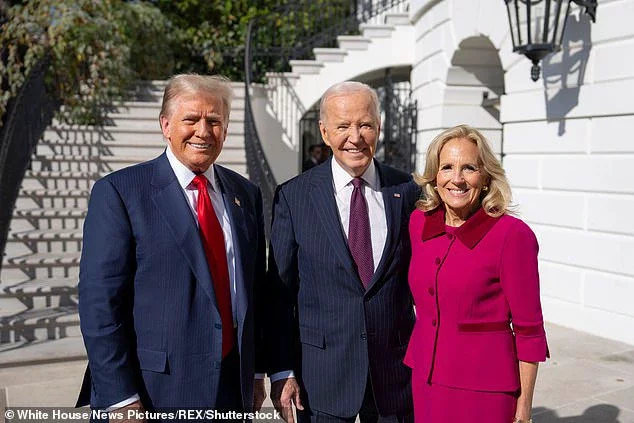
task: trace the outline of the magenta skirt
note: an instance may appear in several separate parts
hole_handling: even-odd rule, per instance
[[[514,418],[516,407],[517,397],[516,393],[506,392],[494,392],[476,391],[452,388],[434,384],[428,384],[420,378],[414,377],[412,383],[415,423],[455,423],[465,421],[477,421],[491,423],[511,423]]]

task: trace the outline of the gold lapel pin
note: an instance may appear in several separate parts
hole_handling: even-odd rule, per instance
[[[234,199],[234,203],[239,207],[241,207],[241,203],[239,199],[237,197],[235,198]]]
[[[401,196],[401,194],[399,193],[395,193],[392,195],[396,198],[400,198]]]

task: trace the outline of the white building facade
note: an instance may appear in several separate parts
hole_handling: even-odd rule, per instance
[[[482,129],[503,159],[520,216],[534,229],[540,244],[540,270],[544,316],[548,321],[634,345],[634,141],[628,139],[634,125],[634,0],[599,0],[596,24],[578,8],[573,7],[561,51],[544,59],[540,81],[533,82],[530,77],[531,61],[513,52],[506,9],[503,0],[413,0],[410,6],[410,22],[414,29],[414,61],[411,74],[412,93],[418,101],[418,171],[422,170],[425,149],[439,131],[457,124],[466,123]]]

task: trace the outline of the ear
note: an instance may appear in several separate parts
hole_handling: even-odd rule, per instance
[[[169,120],[166,116],[162,115],[160,117],[160,124],[162,132],[165,138],[168,139],[170,138],[170,129]]]
[[[327,146],[331,147],[328,137],[328,134],[325,123],[324,124],[323,120],[320,120],[319,123],[319,127],[322,139]]]

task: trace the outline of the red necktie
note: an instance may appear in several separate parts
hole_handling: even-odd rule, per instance
[[[223,231],[212,204],[207,188],[207,178],[203,175],[197,175],[193,180],[193,184],[197,186],[198,194],[197,211],[199,226],[205,252],[212,278],[216,298],[222,322],[222,355],[223,359],[231,350],[235,343],[230,290],[230,284],[226,252]]]

